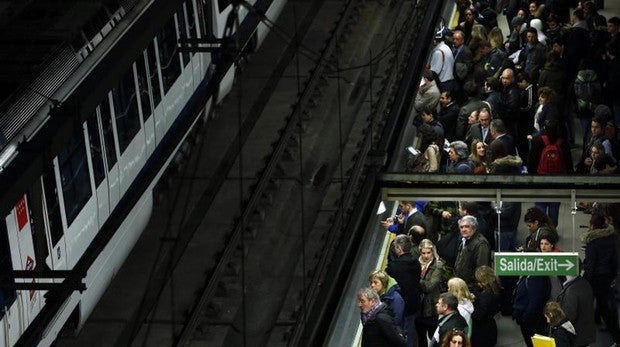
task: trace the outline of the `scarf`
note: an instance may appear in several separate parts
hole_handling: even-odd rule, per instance
[[[379,309],[387,304],[382,303],[384,302],[378,301],[372,308],[368,313],[362,313],[361,318],[363,326],[364,325],[368,322],[367,321],[373,318],[379,310]]]

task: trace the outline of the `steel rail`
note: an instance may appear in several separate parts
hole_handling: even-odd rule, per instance
[[[341,233],[350,237],[335,241],[330,252],[338,257],[333,259],[329,267],[324,267],[321,272],[313,282],[321,285],[313,289],[312,295],[315,301],[320,298],[320,304],[308,305],[310,309],[306,316],[309,324],[294,331],[296,335],[289,345],[321,345],[327,332],[344,287],[346,278],[357,253],[365,225],[369,217],[373,215],[374,199],[379,191],[379,185],[377,181],[378,174],[390,160],[396,143],[399,132],[407,117],[413,93],[419,80],[424,62],[429,50],[429,43],[434,33],[434,25],[437,21],[441,8],[441,2],[432,0],[419,0],[417,7],[420,17],[419,30],[414,42],[414,47],[420,47],[409,56],[393,102],[389,105],[389,111],[386,124],[381,131],[381,138],[374,148],[370,149],[366,156],[368,160],[368,172],[360,188],[350,218]],[[343,226],[335,225],[330,232],[330,235]],[[321,279],[340,279],[338,280],[322,281]],[[343,216],[344,211],[340,210],[338,215]],[[328,258],[324,257],[322,261],[326,262]],[[335,221],[343,221],[341,217]],[[360,159],[361,163],[366,159]]]
[[[341,12],[338,23],[319,58],[316,67],[313,71],[290,115],[280,138],[259,178],[242,214],[237,221],[231,234],[227,245],[212,273],[211,277],[189,315],[177,339],[175,346],[184,346],[190,342],[193,333],[200,322],[203,309],[214,295],[228,263],[233,259],[234,252],[242,237],[244,228],[261,200],[262,195],[268,187],[279,163],[287,147],[290,136],[297,130],[299,116],[306,108],[316,87],[320,82],[321,77],[329,64],[329,60],[337,45],[337,40],[347,23],[347,19],[360,0],[348,0],[345,9]]]

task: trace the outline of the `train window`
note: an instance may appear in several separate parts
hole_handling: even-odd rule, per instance
[[[57,187],[56,184],[54,172],[52,165],[50,164],[43,173],[42,177],[43,179],[44,191],[47,210],[47,217],[50,233],[52,247],[55,247],[63,235],[63,230],[60,212]]]
[[[171,17],[165,26],[159,32],[157,36],[159,52],[159,60],[161,68],[163,88],[164,90],[164,94],[166,94],[181,73],[181,66],[178,58],[176,31],[174,17]]]
[[[93,166],[93,170],[95,181],[95,186],[98,187],[105,177],[105,169],[103,159],[103,153],[97,117],[97,113],[95,111],[87,121],[87,125],[88,131],[90,149],[92,160]]]
[[[58,156],[59,167],[64,201],[65,211],[67,219],[67,225],[70,225],[77,216],[92,194],[86,153],[83,133],[81,127],[74,132],[67,146]]]
[[[4,219],[0,223],[0,281],[4,284],[10,284],[14,283],[14,279],[10,275],[13,269],[11,257],[11,251],[8,239],[6,223]],[[16,291],[13,289],[2,287],[0,289],[0,320],[5,316],[5,308],[10,307],[16,298]]]
[[[205,37],[208,38],[213,37],[213,33],[211,25],[212,11],[212,6],[211,1],[205,0],[201,0],[201,6],[197,6],[198,14],[198,19],[200,20],[201,30],[201,37]]]
[[[159,73],[157,67],[156,55],[157,51],[155,47],[155,42],[153,39],[150,43],[146,53],[147,54],[148,64],[147,68],[149,72],[149,76],[153,102],[154,108],[158,106],[162,98],[161,94],[161,90],[159,80]]]
[[[109,15],[103,6],[100,6],[97,10],[82,28],[83,32],[87,38],[88,41],[92,40],[97,34],[99,34],[103,27],[109,23],[110,17]]]
[[[232,0],[218,0],[218,4],[220,13],[222,13],[226,8],[232,4]]]
[[[187,1],[185,5],[186,6],[187,16],[187,26],[190,38],[196,39],[198,37],[197,34],[197,30],[195,13],[193,3],[192,1]]]
[[[130,67],[123,77],[112,91],[112,94],[119,145],[119,149],[121,154],[123,153],[139,130],[140,128],[140,122],[136,97],[136,90],[134,78],[133,67]]]
[[[105,153],[109,171],[116,164],[117,160],[116,152],[114,142],[113,126],[112,121],[111,114],[108,97],[106,96],[99,106],[101,117],[102,130],[103,134],[104,145],[106,150]]]
[[[137,68],[138,86],[141,107],[144,121],[150,118],[152,112],[151,103],[149,95],[148,79],[147,74],[145,61],[146,57],[144,56],[137,60],[136,64]],[[143,53],[146,54],[146,52]]]
[[[177,11],[176,15],[177,19],[177,26],[179,38],[184,39],[188,38],[185,15],[184,6],[181,6]],[[183,51],[181,55],[182,57],[182,65],[185,66],[189,63],[190,59],[190,55],[188,51]]]

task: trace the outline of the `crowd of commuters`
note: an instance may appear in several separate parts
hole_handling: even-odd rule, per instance
[[[607,18],[597,12],[595,3],[591,1],[576,2],[574,9],[561,4],[569,1],[509,1],[504,13],[511,28],[507,34],[497,26],[497,14],[487,1],[457,1],[460,14],[459,25],[451,30],[444,28],[437,33],[434,46],[420,86],[415,97],[414,108],[417,114],[414,120],[418,136],[414,146],[419,154],[410,158],[406,170],[410,172],[472,173],[479,174],[493,173],[566,174],[608,174],[617,172],[620,146],[617,135],[620,122],[620,17]],[[571,148],[581,150],[579,162],[573,162]],[[548,206],[553,220],[557,222],[554,211],[558,206]],[[576,124],[584,137],[576,140]]]
[[[407,163],[407,171],[425,173],[486,174],[617,174],[620,149],[617,135],[620,124],[620,18],[600,16],[593,1],[507,1],[503,12],[510,26],[510,32],[504,33],[498,26],[494,2],[458,0],[459,25],[451,30],[443,29],[438,32],[435,46],[415,99],[417,138],[414,154]],[[494,209],[487,203],[438,201],[401,201],[396,215],[382,222],[382,228],[396,234],[386,268],[370,274],[370,287],[360,290],[358,298],[363,324],[362,346],[495,346],[497,342],[497,315],[511,316],[519,326],[526,346],[533,346],[531,336],[537,334],[554,337],[557,346],[587,346],[596,340],[596,316],[604,323],[615,345],[620,343],[616,302],[613,290],[617,273],[616,231],[619,223],[615,204],[584,204],[591,216],[588,231],[580,238],[586,255],[577,276],[497,276],[492,268],[492,251],[557,252],[559,203],[540,201],[522,213],[521,202],[506,202]],[[525,223],[529,232],[524,240],[515,239],[520,220]],[[572,160],[571,149],[582,150],[578,163]],[[575,124],[581,127],[583,138],[575,139]],[[379,297],[369,306],[370,289]]]
[[[620,341],[620,332],[613,290],[618,269],[614,212],[612,205],[597,204],[589,220],[589,230],[580,237],[586,254],[577,276],[497,276],[492,268],[492,241],[479,230],[486,227],[486,218],[473,203],[459,203],[454,229],[450,233],[430,232],[435,227],[441,227],[440,223],[413,223],[406,228],[392,226],[404,226],[420,204],[410,201],[402,201],[400,215],[382,223],[383,228],[396,234],[391,248],[394,254],[384,270],[374,270],[369,277],[369,287],[358,291],[358,305],[362,312],[363,333],[361,346],[436,346],[469,345],[478,347],[495,346],[498,338],[496,319],[501,315],[510,316],[519,325],[524,343],[529,347],[533,346],[531,337],[536,334],[552,336],[559,347],[586,346],[596,341],[595,315],[601,318],[615,345]],[[559,236],[550,217],[537,207],[530,207],[523,216],[530,234],[511,251],[546,252],[561,252],[557,245]],[[444,210],[446,218],[452,213]],[[430,236],[434,235],[435,239],[422,238]],[[474,211],[476,216],[467,214]]]

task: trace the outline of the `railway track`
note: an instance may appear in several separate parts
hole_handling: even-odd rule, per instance
[[[140,304],[114,340],[116,345],[180,345],[238,346],[251,344],[272,346],[302,344],[309,308],[321,303],[320,289],[325,280],[326,269],[331,265],[350,213],[368,164],[367,156],[382,129],[413,42],[424,8],[411,2],[364,2],[360,0],[295,3],[289,0],[288,21],[301,21],[296,30],[285,32],[278,28],[279,40],[288,40],[288,47],[270,49],[266,45],[243,66],[235,88],[210,119],[192,135],[179,154],[177,164],[158,189],[158,203],[147,231],[158,236],[157,250],[151,250],[160,260],[148,272],[147,290],[138,295]],[[219,166],[211,165],[203,158],[212,158],[220,150]],[[261,64],[273,66],[277,67],[268,75],[260,68]],[[230,145],[214,147],[219,140]]]

